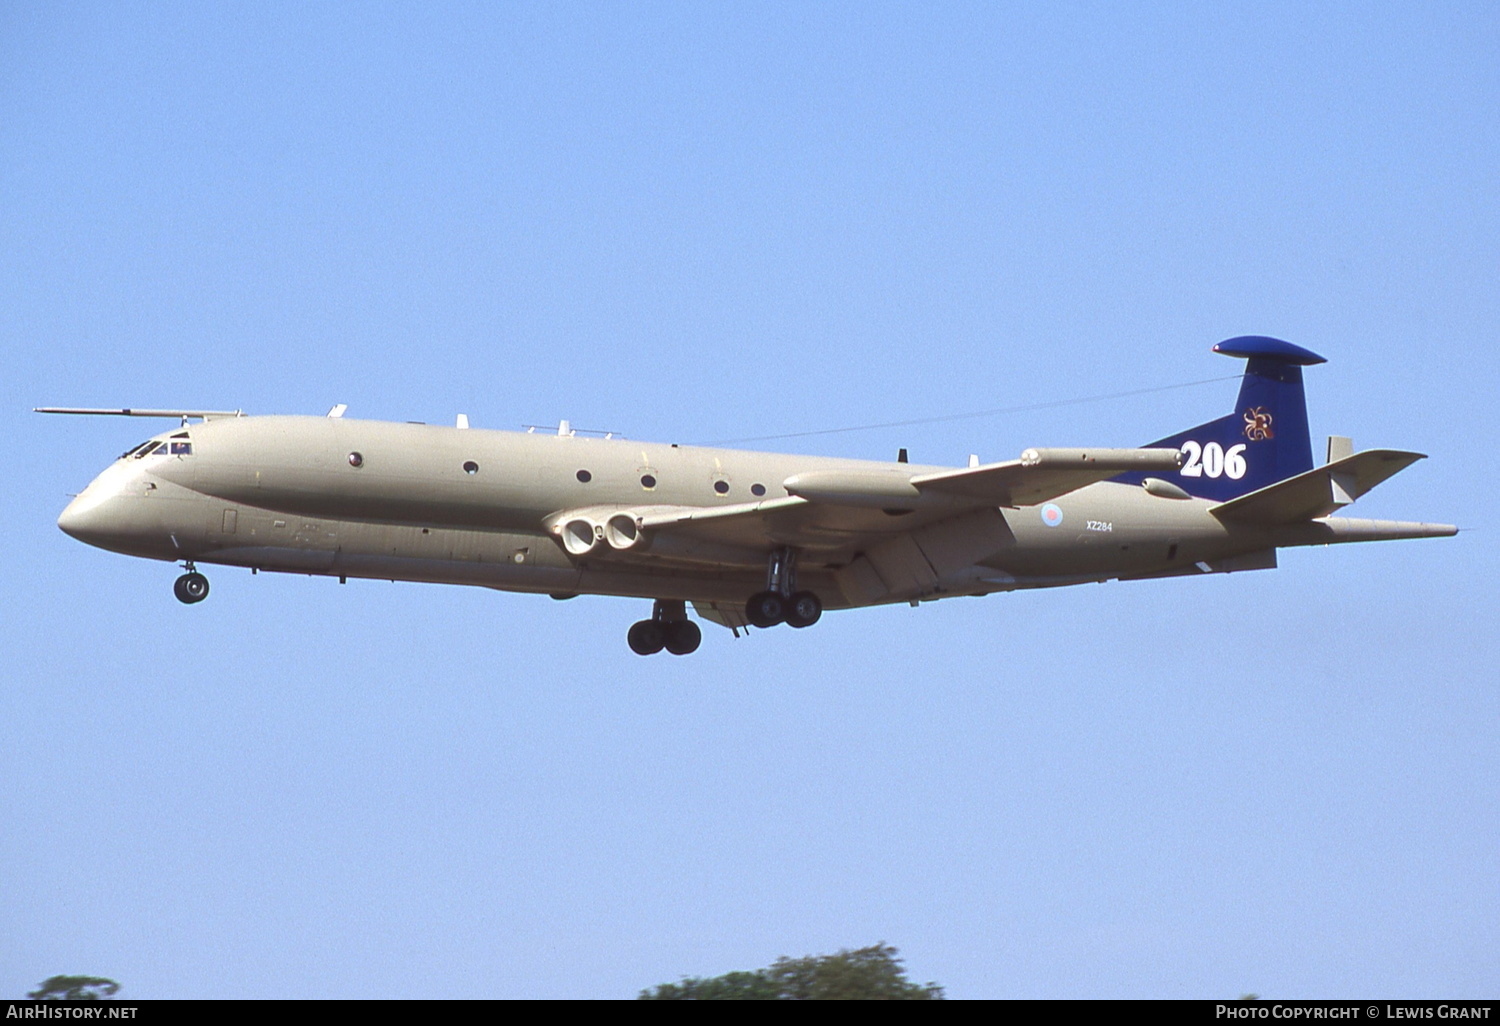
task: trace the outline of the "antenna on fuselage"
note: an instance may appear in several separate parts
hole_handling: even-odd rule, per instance
[[[595,429],[582,429],[573,427],[570,420],[564,419],[557,424],[556,433],[557,437],[575,437],[579,435],[594,436],[607,440],[624,439],[628,437],[618,432]],[[524,424],[520,426],[529,434],[534,434],[538,431],[549,431],[553,429],[548,425]]]
[[[468,415],[463,413],[458,413],[456,419],[456,428],[462,430],[466,430],[470,428],[470,425]]]
[[[326,417],[334,419],[339,419],[343,417],[348,408],[348,404],[336,404],[327,412]]]

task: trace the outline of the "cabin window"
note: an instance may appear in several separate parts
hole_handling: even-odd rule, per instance
[[[192,455],[192,443],[185,441],[172,441],[170,444],[170,455],[175,456],[188,456]]]
[[[355,451],[348,454],[347,459],[350,466],[355,468],[359,468],[363,465],[364,459],[360,452]]]
[[[725,495],[730,491],[730,486],[728,482],[724,480],[716,480],[713,486],[715,491],[720,495]]]
[[[651,474],[643,474],[640,479],[641,486],[645,489],[654,489],[657,485],[657,479]]]
[[[120,456],[120,459],[125,459],[135,455],[147,447],[153,444],[154,440],[148,440],[128,450]]]
[[[464,472],[469,475],[473,475],[477,473],[479,469],[477,462],[471,460],[465,462],[463,465]]]
[[[152,454],[158,449],[163,447],[164,443],[153,440],[140,447],[135,453],[135,458],[140,459]]]
[[[760,483],[755,483],[751,485],[750,490],[753,496],[760,497],[766,495],[766,489],[764,485]]]
[[[577,480],[581,483],[589,483],[592,478],[591,472],[585,469],[581,469],[577,471],[576,476]]]

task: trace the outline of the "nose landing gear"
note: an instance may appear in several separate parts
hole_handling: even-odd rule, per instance
[[[817,622],[822,613],[821,600],[812,591],[796,591],[796,550],[784,546],[772,552],[769,558],[766,589],[751,596],[746,605],[746,618],[755,627],[768,628],[784,622],[795,628],[805,628]]]
[[[684,601],[658,600],[654,603],[652,619],[635,622],[629,630],[627,638],[630,648],[639,655],[653,655],[664,649],[675,656],[693,653],[701,644],[701,631],[697,624],[687,618]]]
[[[188,572],[180,576],[174,583],[174,595],[181,602],[185,604],[194,604],[202,601],[208,596],[210,588],[208,578],[197,571],[192,562],[188,562],[183,565]]]

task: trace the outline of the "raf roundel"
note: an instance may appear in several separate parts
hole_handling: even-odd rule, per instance
[[[1044,524],[1049,527],[1056,527],[1061,525],[1063,521],[1063,513],[1058,505],[1051,503],[1047,503],[1042,508],[1041,513],[1041,517]]]

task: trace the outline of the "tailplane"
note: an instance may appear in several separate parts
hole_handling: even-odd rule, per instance
[[[1183,464],[1176,473],[1160,475],[1196,497],[1225,502],[1310,470],[1314,467],[1301,368],[1326,362],[1325,358],[1283,340],[1262,336],[1238,336],[1215,345],[1214,353],[1248,359],[1234,412],[1150,444],[1148,448],[1175,448],[1184,454]],[[1114,480],[1137,484],[1147,475],[1132,473]]]

